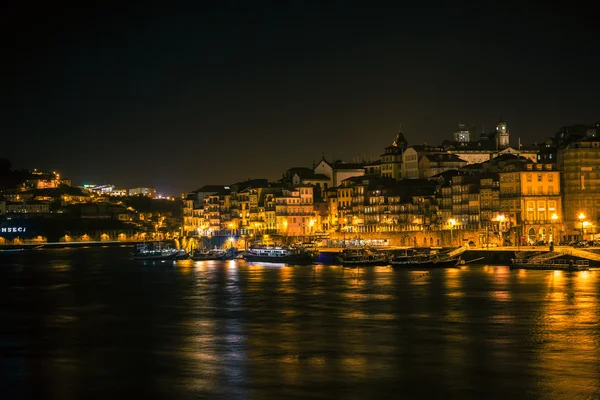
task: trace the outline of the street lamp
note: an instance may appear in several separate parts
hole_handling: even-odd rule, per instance
[[[584,221],[583,223],[584,229],[585,227],[589,227],[588,230],[588,231],[593,232],[589,229],[593,226],[592,225],[590,222],[586,221]]]
[[[503,215],[498,215],[495,219],[499,222],[498,226],[500,242],[500,246],[503,246],[502,233],[502,224],[505,219],[505,216]]]
[[[584,240],[584,223],[585,215],[584,213],[580,213],[578,217],[581,222],[581,240]]]
[[[450,223],[451,237],[451,247],[453,244],[453,230],[455,223],[456,225],[456,220],[451,218],[451,219],[448,220],[449,225]]]
[[[551,216],[552,223],[551,228],[551,241],[554,242],[555,242],[554,233],[554,226],[557,220],[558,220],[558,216],[556,213]]]

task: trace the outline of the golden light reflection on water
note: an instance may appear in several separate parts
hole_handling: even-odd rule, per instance
[[[553,396],[577,396],[571,389],[577,387],[584,389],[599,385],[600,369],[597,365],[599,342],[597,333],[600,329],[599,318],[600,313],[598,283],[598,272],[575,272],[549,271],[547,278],[548,292],[544,299],[539,313],[536,318],[536,329],[533,336],[540,345],[539,356],[539,364],[544,366],[549,376],[561,375],[561,379],[541,378],[543,390]],[[578,376],[569,375],[568,371],[578,371]]]
[[[350,311],[342,314],[342,318],[345,318],[357,320],[393,320],[398,317],[392,314],[382,313],[375,314],[362,311]]]
[[[509,301],[511,298],[511,294],[507,291],[493,291],[492,294],[493,298],[497,301],[506,302],[504,301]]]
[[[69,260],[52,260],[50,263],[51,268],[52,268],[59,271],[70,271],[73,266],[73,262]]]
[[[351,376],[354,381],[371,381],[374,369],[393,370],[412,377],[410,368],[403,365],[403,357],[408,357],[407,364],[429,363],[426,371],[437,377],[440,385],[461,382],[469,386],[471,378],[463,367],[476,368],[480,359],[492,374],[521,367],[540,384],[541,390],[561,397],[573,384],[590,388],[599,382],[598,364],[590,355],[598,355],[598,335],[591,332],[598,327],[598,272],[559,273],[540,271],[511,270],[507,267],[469,267],[431,271],[395,271],[384,267],[358,271],[328,266],[315,268],[248,264],[236,260],[219,263],[196,262],[192,264],[199,284],[194,288],[199,292],[187,306],[194,311],[194,323],[184,324],[187,331],[181,356],[191,371],[190,385],[205,390],[223,390],[224,375],[243,381],[245,373],[260,379],[259,398],[264,387],[344,380]],[[579,373],[576,378],[564,378],[564,370],[579,369],[578,364],[593,364],[589,372]],[[527,341],[532,342],[523,355],[516,345]]]
[[[194,268],[194,262],[191,260],[180,260],[175,263],[176,266],[178,271],[184,274],[189,274],[193,272]]]

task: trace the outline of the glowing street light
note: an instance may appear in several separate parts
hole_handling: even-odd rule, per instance
[[[504,221],[505,220],[505,216],[503,215],[499,215],[495,218],[498,222],[498,227],[500,242],[500,246],[503,246],[502,233],[502,229],[501,225]]]
[[[451,237],[451,247],[453,244],[453,229],[456,223],[456,220],[451,218],[451,219],[448,220],[449,225],[450,223]]]
[[[555,212],[551,217],[552,222],[551,229],[551,241],[553,242],[555,241],[554,236],[554,225],[557,221],[559,217],[558,216]]]
[[[580,213],[578,217],[581,222],[581,238],[583,241],[584,237],[584,222],[585,218],[586,218],[584,213]]]

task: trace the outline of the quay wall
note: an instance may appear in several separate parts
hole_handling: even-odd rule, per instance
[[[500,241],[498,235],[492,233],[486,234],[479,230],[456,230],[425,231],[419,230],[414,231],[392,232],[352,233],[335,233],[330,235],[330,241],[337,242],[350,242],[359,240],[368,242],[387,241],[386,245],[393,246],[430,247],[450,247],[467,245],[471,243],[479,247],[489,244],[492,246],[498,246]]]

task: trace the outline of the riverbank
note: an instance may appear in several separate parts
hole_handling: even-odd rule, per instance
[[[71,242],[56,242],[34,243],[29,243],[5,245],[0,246],[0,252],[5,251],[34,250],[60,248],[73,248],[96,247],[132,247],[139,243],[158,242],[156,241],[75,241]]]

